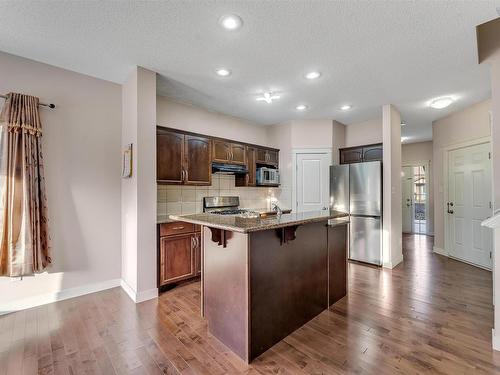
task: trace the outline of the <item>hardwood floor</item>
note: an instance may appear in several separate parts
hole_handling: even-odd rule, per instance
[[[390,374],[394,373],[487,374],[500,373],[500,353],[491,352],[491,334],[493,311],[491,303],[492,286],[491,273],[432,253],[432,239],[425,236],[404,236],[404,263],[392,270],[381,270],[356,264],[349,264],[349,295],[273,347],[248,366],[208,333],[206,324],[199,314],[200,286],[198,281],[164,293],[159,299],[134,305],[123,291],[117,288],[31,309],[0,317],[0,374],[162,374]]]

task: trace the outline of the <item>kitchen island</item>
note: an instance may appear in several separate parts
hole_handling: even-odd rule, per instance
[[[171,219],[202,226],[202,312],[207,320],[210,332],[225,344],[244,360],[249,362],[326,309],[346,294],[347,227],[348,221],[346,214],[334,211],[319,211],[286,214],[265,218],[252,218],[237,216],[223,216],[206,213],[182,216],[170,215]]]

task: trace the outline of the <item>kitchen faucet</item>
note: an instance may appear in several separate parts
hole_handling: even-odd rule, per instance
[[[271,205],[272,203],[272,210],[277,212],[278,215],[282,215],[282,210],[276,202],[272,202]]]

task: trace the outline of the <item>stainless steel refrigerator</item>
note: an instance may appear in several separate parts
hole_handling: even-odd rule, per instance
[[[332,209],[345,212],[350,214],[349,253],[349,259],[380,266],[382,262],[382,165],[380,161],[330,166],[330,204]]]

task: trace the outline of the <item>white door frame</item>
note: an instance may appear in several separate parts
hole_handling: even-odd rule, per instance
[[[448,193],[449,183],[448,179],[449,173],[449,152],[454,150],[487,143],[491,143],[491,136],[489,136],[480,138],[443,147],[443,200],[441,209],[444,217],[444,229],[445,255],[450,257],[450,244],[449,221],[447,211],[446,202],[448,202]],[[491,188],[492,196],[490,197],[492,204],[494,198],[493,179],[491,177],[492,190]],[[474,264],[475,267],[484,268],[479,266]],[[492,166],[490,162],[490,170]],[[467,262],[460,260],[466,264]],[[490,175],[493,177],[493,174]],[[491,270],[486,268],[484,269]],[[494,251],[492,251],[493,255]]]
[[[427,187],[426,196],[426,210],[425,214],[426,224],[426,235],[430,235],[429,220],[429,211],[430,195],[431,179],[430,175],[431,161],[429,160],[418,160],[416,161],[411,161],[403,162],[402,167],[406,167],[425,166],[426,170],[426,175],[425,173]],[[412,217],[412,234],[414,233],[413,226],[413,221],[414,217]]]
[[[297,212],[297,167],[298,169],[297,162],[297,154],[328,154],[330,161],[330,165],[332,165],[332,148],[300,148],[298,149],[292,149],[292,208],[293,212]]]

